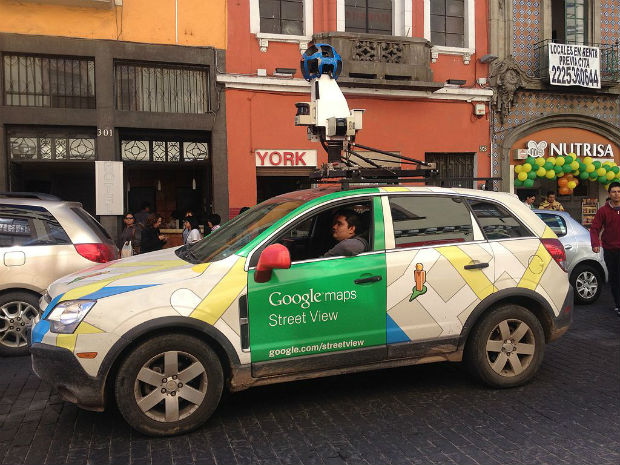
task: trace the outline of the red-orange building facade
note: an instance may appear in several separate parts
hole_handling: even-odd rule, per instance
[[[328,160],[320,145],[307,140],[305,127],[294,127],[295,103],[310,100],[309,86],[299,72],[300,57],[310,41],[331,43],[343,58],[344,68],[339,83],[350,108],[365,108],[363,127],[355,140],[359,143],[422,160],[437,162],[442,177],[490,177],[490,100],[493,95],[486,82],[488,67],[483,58],[488,52],[488,1],[460,0],[397,0],[288,0],[240,2],[229,0],[226,58],[226,73],[218,75],[218,83],[226,88],[226,116],[230,215],[234,216],[240,208],[281,192],[308,185],[307,173]]]

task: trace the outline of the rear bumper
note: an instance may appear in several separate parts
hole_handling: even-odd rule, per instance
[[[564,334],[569,328],[572,322],[574,306],[574,292],[573,287],[569,285],[568,292],[559,314],[552,321],[549,337],[549,342],[556,340]]]
[[[64,400],[74,403],[85,410],[103,411],[105,406],[105,398],[104,391],[105,383],[103,379],[89,376],[84,370],[72,352],[66,349],[41,343],[34,343],[30,348],[33,370],[37,376],[53,386]]]

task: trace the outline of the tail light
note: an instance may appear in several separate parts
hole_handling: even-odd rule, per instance
[[[117,259],[116,258],[116,253],[115,246],[101,243],[92,243],[90,244],[75,244],[75,247],[78,253],[83,257],[91,261],[99,263],[103,263]]]
[[[566,255],[565,250],[562,244],[558,239],[554,238],[542,238],[541,241],[543,245],[562,270],[566,272]]]

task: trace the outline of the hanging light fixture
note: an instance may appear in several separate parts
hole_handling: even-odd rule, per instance
[[[195,178],[192,178],[192,190],[196,190],[196,182]]]
[[[159,179],[158,178],[157,185],[157,191],[161,191],[161,183]]]

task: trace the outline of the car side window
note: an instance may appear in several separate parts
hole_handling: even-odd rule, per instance
[[[471,214],[461,198],[446,196],[425,196],[392,196],[389,200],[392,217],[396,248],[405,248],[467,242],[474,240],[474,235]]]
[[[49,211],[42,207],[16,206],[5,206],[0,206],[0,246],[25,246],[48,245],[71,244],[70,239],[62,227]]]
[[[491,202],[475,199],[469,199],[468,202],[483,232],[488,240],[495,240],[511,238],[531,237],[534,235],[514,217],[506,208]]]
[[[542,213],[536,213],[550,228],[558,237],[564,237],[567,233],[567,226],[565,220],[561,216],[557,215]]]

